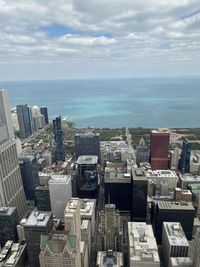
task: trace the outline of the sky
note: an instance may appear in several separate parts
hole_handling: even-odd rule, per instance
[[[33,80],[66,79],[111,78],[177,76],[200,76],[200,0],[194,0],[64,0],[0,0],[0,80]]]

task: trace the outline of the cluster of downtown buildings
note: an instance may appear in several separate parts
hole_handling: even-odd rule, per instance
[[[30,107],[26,105],[17,105],[16,110],[21,141],[15,138],[6,90],[0,90],[0,246],[0,266],[20,267],[24,266],[39,267],[86,267],[90,266],[107,267],[156,267],[160,266],[171,267],[177,266],[194,267],[200,267],[200,178],[199,174],[200,166],[198,153],[193,153],[191,142],[183,140],[181,150],[175,149],[170,150],[170,131],[164,129],[150,131],[150,145],[146,146],[143,137],[134,152],[130,142],[121,138],[111,141],[100,142],[100,134],[92,133],[79,133],[75,135],[74,140],[64,140],[61,117],[56,118],[49,124],[47,108]],[[52,127],[53,134],[46,134],[47,127]],[[42,138],[34,138],[43,129]],[[127,129],[126,138],[130,137]]]

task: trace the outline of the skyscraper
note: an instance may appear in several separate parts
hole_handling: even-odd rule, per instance
[[[39,184],[38,169],[36,156],[32,154],[22,154],[17,158],[19,158],[19,162],[22,179],[23,184],[25,193],[26,195],[26,199],[29,201],[35,202],[35,189]]]
[[[40,267],[39,259],[41,235],[43,234],[47,234],[48,235],[51,231],[53,227],[53,216],[52,212],[37,212],[33,211],[28,218],[24,224],[22,225],[24,229],[26,243],[27,245],[27,249],[29,261],[29,266],[32,267]]]
[[[19,218],[20,219],[27,214],[28,210],[23,186],[21,176],[18,160],[15,141],[11,140],[7,140],[9,141],[4,141],[0,142],[0,206],[11,207],[16,207],[18,212]]]
[[[0,141],[2,140],[14,138],[14,132],[11,117],[11,113],[9,107],[8,99],[6,90],[4,89],[0,89]]]
[[[64,151],[63,135],[61,119],[61,116],[60,116],[53,120],[53,124],[55,140],[55,160],[58,161],[63,161],[65,160]]]
[[[180,161],[180,169],[182,173],[185,173],[190,172],[190,160],[192,147],[192,143],[188,142],[185,138],[183,141],[182,147],[182,151]]]
[[[19,105],[15,108],[17,108],[17,114],[19,126],[20,134],[20,138],[23,139],[27,138],[28,137],[33,134],[34,130],[32,115],[31,108],[27,105]]]
[[[146,222],[147,206],[147,199],[148,183],[147,179],[143,170],[139,168],[135,169],[134,167],[132,170],[132,209],[131,216],[133,221],[142,221]]]
[[[45,120],[45,124],[49,124],[48,111],[47,107],[41,107],[40,110],[41,114],[43,115]]]
[[[152,170],[156,170],[168,169],[168,153],[169,147],[170,133],[166,130],[162,130],[156,131],[158,130],[154,130],[151,132],[150,139],[150,161],[152,169]]]
[[[79,156],[88,155],[98,156],[98,162],[100,162],[100,138],[99,134],[87,133],[85,134],[76,134],[75,137],[75,150],[76,158],[78,159]]]

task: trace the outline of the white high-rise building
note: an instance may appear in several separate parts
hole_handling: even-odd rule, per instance
[[[51,175],[51,179],[48,181],[49,187],[50,196],[51,208],[54,215],[58,218],[62,219],[64,215],[64,211],[67,204],[69,200],[72,196],[71,180],[71,176],[63,175]]]
[[[16,207],[18,212],[19,218],[20,219],[27,214],[28,210],[28,208],[26,202],[25,194],[23,186],[17,154],[15,141],[11,140],[7,140],[9,141],[0,141],[0,206]]]
[[[160,261],[159,257],[157,244],[154,236],[152,226],[147,224],[143,222],[128,222],[128,241],[129,249],[128,247],[129,257],[129,267],[142,267],[146,266],[151,267],[160,267]]]
[[[198,228],[196,232],[194,243],[194,251],[193,266],[196,267],[200,267],[200,228]]]
[[[176,264],[172,258],[188,258],[189,244],[186,237],[181,225],[179,222],[163,222],[162,243],[162,253],[164,261],[165,266],[167,267],[172,266]],[[189,263],[189,261],[186,262]]]
[[[34,106],[31,108],[32,114],[34,125],[34,127],[35,131],[39,131],[38,130],[43,128],[45,125],[45,119],[43,115],[41,114],[40,109],[38,106]]]
[[[0,89],[0,140],[10,139],[14,138],[14,133],[11,116],[11,112],[9,108],[8,98],[7,95],[7,91],[4,89]]]

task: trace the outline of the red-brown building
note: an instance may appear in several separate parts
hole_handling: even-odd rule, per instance
[[[153,170],[167,170],[168,168],[168,155],[169,145],[170,135],[169,131],[165,130],[154,130],[151,132],[150,139],[150,161],[152,169]]]

